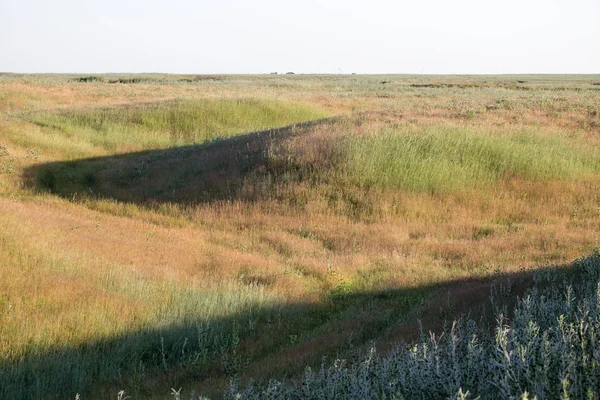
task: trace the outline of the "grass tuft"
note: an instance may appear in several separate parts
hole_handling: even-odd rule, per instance
[[[502,133],[461,128],[427,127],[419,129],[389,130],[366,136],[348,136],[345,141],[349,176],[361,186],[370,186],[417,191],[448,192],[468,188],[483,188],[501,180],[516,178],[536,180],[565,179],[584,176],[600,171],[600,153],[571,143],[566,139],[556,136],[542,136],[532,132]]]
[[[141,148],[161,148],[186,144],[198,144],[239,134],[268,129],[325,117],[326,113],[308,105],[289,102],[253,99],[221,99],[217,100],[182,100],[137,106],[35,113],[29,119],[38,125],[55,129],[70,137],[82,139],[107,149],[116,149],[122,146]]]

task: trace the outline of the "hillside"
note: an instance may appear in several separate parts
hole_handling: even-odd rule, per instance
[[[592,284],[597,274],[585,281],[576,267],[584,256],[596,270],[600,231],[600,75],[459,76],[361,75],[220,76],[146,75],[0,75],[0,80],[0,398],[114,398],[121,389],[132,398],[172,398],[170,388],[218,399],[227,391],[261,399],[271,379],[290,384],[277,386],[288,399],[308,365],[316,372],[323,363],[330,377],[361,374],[360,365],[374,342],[380,366],[397,343],[424,343],[418,329],[439,333],[466,312],[474,322],[493,324],[498,298],[507,312],[525,306],[517,299],[537,284],[540,290],[563,290],[562,281]],[[490,291],[509,282],[511,290],[490,300]],[[578,291],[595,303],[594,289],[584,285]],[[336,369],[335,359],[344,359],[350,369]]]

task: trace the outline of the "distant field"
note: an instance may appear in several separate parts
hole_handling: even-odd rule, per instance
[[[475,319],[494,311],[525,307],[515,299],[544,276],[544,291],[566,276],[578,285],[582,278],[569,273],[574,259],[591,257],[574,265],[597,266],[600,229],[600,76],[530,75],[526,76],[298,75],[290,76],[98,75],[0,75],[0,398],[115,398],[121,389],[134,398],[172,398],[169,388],[180,389],[184,399],[193,393],[219,398],[226,392],[262,397],[270,379],[297,381],[306,367],[332,366],[336,360],[362,361],[373,342],[378,347],[377,371],[387,371],[385,351],[399,341],[419,341],[418,319],[426,331],[443,332],[444,324],[467,312]],[[336,363],[328,373],[360,387],[360,367],[337,370]],[[570,373],[574,396],[596,386]],[[510,279],[510,287],[489,302],[490,291]],[[577,292],[592,299],[592,280]],[[251,380],[260,382],[256,392],[244,389]],[[298,395],[291,390],[272,389],[284,397]],[[434,393],[459,393],[452,385]],[[548,385],[561,386],[548,375]]]

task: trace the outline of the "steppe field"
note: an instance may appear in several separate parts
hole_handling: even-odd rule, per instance
[[[600,75],[516,75],[494,76],[347,75],[34,75],[0,74],[0,399],[198,399],[202,397],[240,399],[351,399],[600,398],[600,100]]]

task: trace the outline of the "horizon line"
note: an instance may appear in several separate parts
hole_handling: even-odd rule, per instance
[[[252,76],[275,75],[373,75],[394,75],[429,76],[501,76],[526,75],[600,75],[600,71],[596,72],[522,72],[500,73],[471,73],[467,72],[463,73],[427,73],[405,72],[352,72],[348,73],[330,72],[297,72],[293,71],[279,72],[280,71],[247,73],[239,72],[204,72],[200,73],[188,72],[109,72],[92,72],[88,71],[78,72],[30,72],[0,71],[0,75],[77,75],[86,74],[109,75],[125,74],[132,75],[210,75],[233,76]]]

